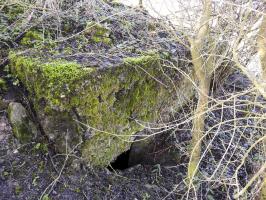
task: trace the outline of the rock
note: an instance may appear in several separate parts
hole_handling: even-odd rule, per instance
[[[4,110],[8,107],[8,103],[3,99],[2,98],[0,95],[0,112]]]
[[[21,143],[25,143],[29,142],[36,137],[37,133],[37,128],[35,124],[33,123],[28,115],[26,110],[21,103],[13,102],[9,104],[8,109],[8,114],[9,120],[11,124],[13,132],[15,136]]]

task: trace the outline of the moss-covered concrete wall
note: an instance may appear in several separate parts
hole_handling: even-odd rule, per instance
[[[132,137],[137,131],[144,129],[134,120],[152,121],[156,120],[161,112],[171,104],[170,101],[173,95],[171,90],[167,86],[167,82],[161,83],[162,73],[159,58],[156,54],[146,55],[134,58],[126,58],[123,63],[119,66],[107,68],[84,67],[77,63],[63,60],[57,60],[47,61],[13,52],[9,55],[11,62],[11,71],[24,85],[28,90],[41,124],[45,132],[54,143],[59,151],[65,150],[66,138],[69,149],[73,148],[77,144],[82,141],[81,150],[83,158],[92,166],[106,166],[121,153],[129,148]]]
[[[40,25],[38,12],[32,12],[31,22],[34,26],[27,27],[23,19],[24,7],[12,5],[3,8],[4,14],[1,18],[5,23],[0,28],[7,37],[7,41],[17,44],[12,50],[8,47],[5,51],[5,56],[9,51],[10,69],[14,77],[18,78],[29,93],[29,99],[34,107],[42,130],[53,144],[57,152],[65,153],[66,149],[71,150],[78,144],[77,150],[81,152],[82,156],[90,165],[102,167],[107,165],[123,152],[129,148],[134,138],[134,134],[144,128],[136,120],[147,122],[157,122],[167,116],[176,108],[182,106],[192,95],[192,84],[183,78],[175,68],[162,68],[160,58],[169,59],[175,64],[180,63],[172,57],[177,58],[181,61],[187,52],[181,44],[175,43],[156,20],[142,12],[136,12],[133,19],[130,15],[123,16],[123,20],[108,19],[101,23],[96,23],[95,17],[81,10],[79,14],[69,9],[67,13],[72,13],[75,18],[67,17],[62,21],[62,26],[58,28],[58,21],[52,17],[42,18],[45,22]],[[21,32],[11,32],[6,28],[15,22]],[[119,11],[127,9],[121,5],[116,5]],[[183,70],[188,71],[186,66],[181,66]],[[157,53],[146,53],[152,51]]]

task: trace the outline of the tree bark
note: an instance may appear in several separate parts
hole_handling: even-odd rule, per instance
[[[195,117],[193,121],[192,136],[191,146],[190,153],[190,159],[188,169],[188,180],[191,185],[192,179],[196,174],[198,170],[198,165],[200,160],[201,152],[201,139],[203,135],[204,131],[205,119],[205,113],[208,107],[208,97],[210,86],[210,75],[211,77],[210,69],[214,67],[214,62],[213,64],[212,59],[210,56],[206,59],[203,58],[201,51],[205,44],[205,39],[210,40],[209,33],[209,22],[211,15],[211,0],[204,0],[204,7],[202,16],[198,25],[199,29],[198,33],[195,38],[190,40],[191,48],[192,61],[194,68],[195,75],[199,85],[198,88],[199,89],[198,94],[199,97],[197,107],[195,113]]]

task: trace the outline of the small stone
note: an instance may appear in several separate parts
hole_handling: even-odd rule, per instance
[[[17,154],[18,152],[18,150],[16,148],[13,152],[13,154]]]
[[[1,111],[5,110],[8,106],[7,102],[4,102],[6,101],[1,98],[3,97],[0,97],[0,111]]]
[[[26,109],[24,108],[22,104],[14,102],[13,102],[9,104],[8,109],[8,117],[12,127],[13,132],[16,138],[22,143],[26,143],[31,141],[37,134],[37,128],[36,126],[31,120],[27,113]]]

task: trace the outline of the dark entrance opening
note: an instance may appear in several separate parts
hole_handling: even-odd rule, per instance
[[[110,171],[117,170],[115,169],[119,170],[123,170],[129,168],[129,165],[128,164],[130,151],[129,149],[128,151],[124,152],[117,157],[116,160],[113,161],[108,168]]]

